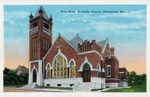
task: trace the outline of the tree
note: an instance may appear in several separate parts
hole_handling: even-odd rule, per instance
[[[20,74],[19,77],[19,82],[23,84],[28,83],[28,74]]]
[[[3,71],[4,74],[7,74],[9,71],[9,69],[5,67],[5,69]]]
[[[23,84],[27,84],[28,82],[28,74],[21,73],[20,75],[17,75],[17,71],[16,70],[12,70],[5,68],[3,72],[4,84],[4,85],[9,84],[11,85],[12,83],[14,86],[14,83],[16,87],[18,85],[21,84],[19,85]]]
[[[129,71],[128,80],[128,84],[131,85],[135,85],[136,81],[136,77],[137,75],[135,71],[131,71],[130,73]]]
[[[146,84],[146,74],[137,75],[135,71],[130,71],[132,72],[129,72],[128,78],[128,82],[129,86],[137,85],[141,85]]]
[[[142,81],[142,84],[146,84],[146,74],[141,74],[140,76],[142,77],[140,77]]]

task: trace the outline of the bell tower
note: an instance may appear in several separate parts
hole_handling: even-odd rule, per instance
[[[30,18],[29,22],[30,26],[29,27],[30,31],[29,36],[30,37],[29,46],[30,50],[29,51],[29,60],[32,61],[38,60],[42,60],[42,59],[45,55],[50,47],[51,47],[52,43],[52,22],[53,20],[51,15],[48,19],[48,17],[45,11],[41,5],[33,17],[32,12],[31,15],[28,17]]]
[[[29,80],[28,84],[36,83],[37,85],[42,86],[43,84],[43,64],[42,66],[43,61],[42,60],[43,58],[46,54],[52,45],[52,22],[53,20],[51,15],[48,19],[48,17],[43,7],[41,5],[37,11],[36,11],[35,15],[32,15],[32,12],[31,15],[29,17]]]

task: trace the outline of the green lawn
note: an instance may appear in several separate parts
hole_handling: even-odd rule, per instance
[[[130,87],[132,88],[128,88],[116,89],[111,89],[104,92],[146,92],[146,85],[137,85],[135,86]]]
[[[18,88],[26,85],[28,84],[4,84],[4,87],[13,87]]]

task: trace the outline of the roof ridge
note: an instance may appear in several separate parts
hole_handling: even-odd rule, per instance
[[[75,37],[68,41],[71,41],[76,38],[78,37],[79,38],[83,41],[83,39],[77,34]]]
[[[100,40],[102,41],[97,41],[97,44],[99,42],[103,42],[107,40]]]
[[[84,40],[77,34],[75,37],[70,40],[69,41],[72,46],[76,49],[78,49],[78,44],[83,42]]]

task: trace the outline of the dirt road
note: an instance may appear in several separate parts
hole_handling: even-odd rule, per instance
[[[41,90],[29,90],[16,88],[6,87],[4,87],[3,90],[3,92],[49,92],[51,91]]]

